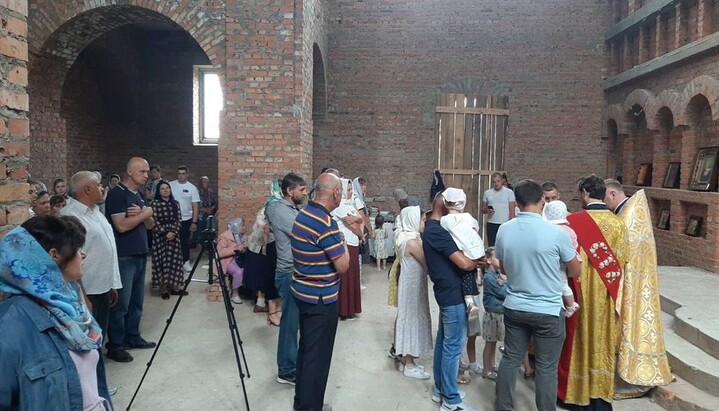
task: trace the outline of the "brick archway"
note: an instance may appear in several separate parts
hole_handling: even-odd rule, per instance
[[[29,70],[31,169],[35,178],[48,179],[60,176],[66,177],[76,170],[71,170],[67,123],[63,108],[63,101],[67,96],[66,82],[71,69],[83,51],[97,40],[110,33],[132,27],[160,30],[175,30],[186,33],[206,55],[207,59],[219,72],[222,80],[224,61],[224,22],[219,17],[223,16],[221,7],[207,7],[177,0],[167,0],[148,3],[141,0],[130,0],[119,6],[116,1],[74,2],[69,6],[58,7],[59,2],[51,0],[40,0],[31,5],[28,19],[29,27],[28,45],[30,52],[28,66]]]
[[[659,131],[662,126],[660,111],[662,108],[666,107],[673,116],[675,126],[680,125],[686,125],[678,123],[678,114],[682,112],[683,106],[682,108],[683,94],[675,90],[669,89],[663,91],[657,95],[651,103],[645,108],[646,112],[647,126],[650,130]]]
[[[607,123],[612,120],[616,125],[618,135],[619,134],[629,134],[630,130],[631,124],[628,117],[628,110],[625,110],[623,104],[614,104],[607,107],[604,112],[604,122]]]
[[[644,89],[634,89],[626,98],[624,104],[624,111],[630,111],[635,105],[641,106],[646,112],[647,108],[651,105],[654,99],[654,95],[651,91]]]
[[[696,96],[703,95],[707,100],[711,109],[713,122],[719,120],[719,80],[707,75],[702,75],[690,81],[684,88],[682,102],[680,107],[681,109],[677,114],[677,124],[688,125],[691,110],[690,103]]]

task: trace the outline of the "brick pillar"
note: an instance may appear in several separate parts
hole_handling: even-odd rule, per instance
[[[623,42],[623,71],[633,68],[633,63],[631,45],[632,41],[630,35],[625,35]]]
[[[711,18],[713,0],[698,0],[697,29],[698,39],[711,34],[712,24]]]
[[[681,164],[680,187],[682,189],[688,189],[696,161],[698,149],[696,131],[689,128],[684,128],[682,131],[682,135],[681,139],[682,143],[681,150]]]
[[[627,0],[628,2],[628,14],[630,15],[636,11],[637,11],[639,7],[638,0]]]
[[[224,134],[219,146],[219,185],[221,213],[225,218],[243,216],[250,225],[268,195],[271,181],[293,170],[309,176],[310,165],[304,159],[313,147],[301,138],[301,101],[297,101],[297,96],[302,94],[302,77],[303,61],[302,48],[296,44],[296,36],[301,36],[302,14],[301,2],[296,9],[294,0],[226,0],[226,49],[227,61],[226,84],[227,93]],[[227,220],[219,222],[222,228]]]
[[[653,139],[652,173],[652,185],[655,187],[662,187],[668,166],[669,158],[669,143],[670,135],[668,130],[663,129],[657,132],[654,132]]]
[[[674,39],[674,49],[681,47],[684,43],[684,34],[683,27],[685,24],[685,18],[684,14],[682,10],[682,3],[680,2],[675,5],[675,16]]]
[[[0,18],[3,22],[3,29],[0,33],[0,53],[3,57],[3,66],[7,68],[1,71],[2,81],[0,85],[0,144],[1,148],[0,155],[0,236],[28,218],[29,200],[29,185],[27,184],[29,156],[29,143],[28,96],[26,90],[28,76],[27,67],[28,54],[27,37],[27,22],[28,6],[26,0],[17,0],[13,1],[0,1]]]
[[[657,57],[663,55],[666,51],[665,46],[666,48],[666,40],[663,34],[665,26],[665,23],[663,19],[661,14],[656,15],[656,20],[655,45],[654,56]]]
[[[647,61],[648,59],[649,50],[647,38],[647,29],[645,26],[641,26],[638,33],[638,50],[637,54],[638,54],[637,64],[641,64]]]
[[[638,169],[638,165],[636,162],[635,141],[637,137],[637,132],[633,130],[630,134],[626,134],[622,140],[624,145],[623,150],[623,183],[629,185],[635,185]]]

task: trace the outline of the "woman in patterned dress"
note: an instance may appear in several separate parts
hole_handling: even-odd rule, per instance
[[[154,212],[155,225],[153,229],[152,268],[152,289],[159,289],[162,293],[162,300],[170,299],[170,294],[177,295],[183,294],[182,287],[183,280],[182,267],[183,263],[179,235],[181,218],[179,204],[173,197],[169,183],[164,180],[158,183],[154,199],[151,205]]]

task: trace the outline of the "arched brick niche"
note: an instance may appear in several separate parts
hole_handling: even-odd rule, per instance
[[[216,182],[217,170],[217,147],[192,148],[192,84],[191,65],[196,64],[213,65],[224,79],[224,38],[223,9],[174,0],[149,2],[134,0],[118,5],[111,1],[81,2],[34,1],[29,4],[29,83],[31,138],[31,168],[33,176],[47,180],[57,177],[67,177],[79,168],[98,169],[106,173],[122,171],[129,155],[143,155],[151,162],[164,162],[165,169],[173,169],[180,163],[188,163],[193,172],[192,159],[204,160],[203,164],[212,164],[206,169],[194,168],[196,178],[201,174],[209,174]],[[189,116],[184,105],[170,106],[170,101],[185,101],[187,96],[190,109]],[[177,121],[166,116],[173,111],[178,113]],[[165,120],[167,127],[154,127]],[[165,95],[165,100],[158,103],[160,95]]]

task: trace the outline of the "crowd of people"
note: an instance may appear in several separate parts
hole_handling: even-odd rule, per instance
[[[433,381],[432,399],[444,411],[472,411],[460,387],[472,374],[496,383],[495,410],[514,410],[514,388],[520,366],[526,378],[534,378],[537,410],[555,410],[557,402],[570,409],[610,409],[613,400],[641,395],[651,388],[671,380],[658,318],[647,323],[646,310],[659,314],[654,245],[650,227],[641,227],[640,214],[649,212],[643,192],[627,197],[619,182],[590,175],[580,180],[577,190],[583,210],[570,214],[556,184],[522,180],[512,189],[502,174],[491,175],[492,187],[484,193],[479,210],[487,216],[485,240],[478,221],[464,210],[468,200],[461,188],[438,189],[428,210],[402,196],[392,235],[395,257],[389,272],[389,303],[397,307],[391,354],[405,378]],[[147,257],[152,261],[151,290],[164,300],[187,294],[184,273],[192,270],[190,255],[193,234],[210,226],[218,201],[207,177],[200,178],[199,189],[189,181],[189,169],[179,166],[176,181],[163,180],[161,168],[137,157],[130,159],[123,177],[113,174],[105,188],[98,172],[79,171],[67,181],[55,180],[51,197],[41,182],[31,182],[32,218],[0,240],[0,329],[19,334],[21,338],[0,340],[0,362],[16,366],[0,370],[0,408],[30,408],[59,396],[68,403],[63,409],[112,410],[103,357],[118,362],[132,362],[130,350],[156,347],[140,333]],[[345,179],[337,169],[325,169],[311,185],[294,172],[272,182],[269,195],[258,211],[251,227],[240,218],[233,219],[217,238],[219,264],[231,283],[233,304],[254,299],[253,312],[267,314],[267,324],[278,327],[276,382],[295,386],[293,409],[304,411],[332,410],[324,401],[338,321],[351,321],[362,315],[362,251],[372,238],[377,269],[384,269],[388,257],[383,214],[374,216],[365,201],[366,179]],[[27,385],[18,370],[46,370],[39,361],[50,358],[62,367],[62,375],[42,376],[43,384]],[[429,292],[430,281],[439,313],[437,333],[433,339]],[[485,340],[481,361],[476,355],[476,338]],[[70,391],[59,395],[55,378],[61,378]],[[434,350],[431,371],[419,362]],[[64,204],[53,213],[52,196],[61,197]],[[29,345],[46,354],[41,358],[26,349]],[[651,342],[638,328],[654,330]]]

